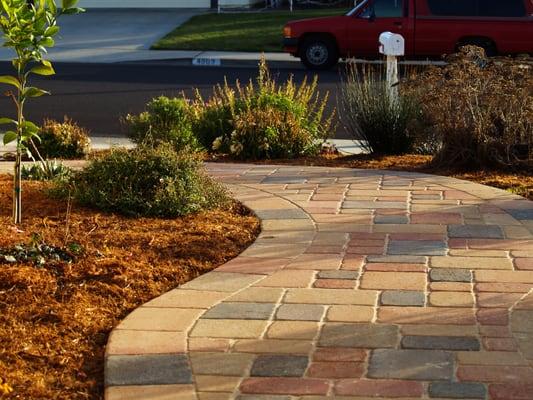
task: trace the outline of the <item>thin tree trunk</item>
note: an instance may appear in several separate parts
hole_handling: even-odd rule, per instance
[[[22,157],[20,149],[18,147],[17,151],[14,170],[14,181],[13,204],[13,219],[14,223],[18,225],[22,222],[22,209],[21,186],[21,159]]]

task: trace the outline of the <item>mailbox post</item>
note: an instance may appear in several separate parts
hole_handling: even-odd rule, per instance
[[[405,55],[405,41],[402,35],[391,33],[393,32],[383,32],[379,38],[379,51],[386,56],[387,70],[387,80],[389,92],[389,96],[394,100],[398,100],[398,89],[397,85],[399,81],[398,72],[398,61],[397,57]]]

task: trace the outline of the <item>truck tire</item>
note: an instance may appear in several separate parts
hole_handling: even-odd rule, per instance
[[[331,68],[337,64],[339,59],[339,53],[334,40],[324,36],[317,36],[319,35],[306,38],[299,47],[299,54],[302,62],[308,69],[315,70],[326,70]]]

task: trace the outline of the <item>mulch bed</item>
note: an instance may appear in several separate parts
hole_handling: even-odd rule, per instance
[[[11,224],[11,178],[0,174],[0,249],[31,241],[35,232],[48,244],[68,248],[73,242],[84,251],[71,263],[51,261],[39,266],[29,262],[15,264],[0,260],[0,397],[22,399],[101,399],[103,391],[103,358],[108,335],[112,328],[136,307],[165,292],[218,266],[236,256],[255,240],[260,228],[259,221],[247,209],[236,203],[228,210],[215,210],[172,220],[140,218],[132,219],[73,206],[69,214],[67,202],[48,198],[44,183],[24,182],[23,221],[20,231]],[[2,397],[2,380],[13,388],[13,394]]]
[[[525,171],[479,170],[465,171],[439,168],[428,165],[432,157],[421,155],[385,156],[365,155],[355,155],[347,156],[336,154],[324,154],[316,157],[304,157],[292,159],[260,160],[252,163],[259,164],[277,164],[351,168],[366,169],[378,169],[424,173],[458,178],[503,189],[533,200],[533,173]],[[208,160],[216,162],[236,162],[230,158],[218,156]]]

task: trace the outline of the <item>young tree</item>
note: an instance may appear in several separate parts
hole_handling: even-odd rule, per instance
[[[21,163],[23,152],[27,152],[29,144],[33,138],[38,140],[39,127],[24,118],[24,103],[30,98],[42,96],[50,92],[29,85],[28,79],[31,74],[49,76],[55,73],[51,63],[43,58],[47,52],[47,48],[54,47],[54,37],[59,31],[56,21],[59,16],[79,13],[85,10],[76,7],[78,0],[61,0],[61,9],[57,7],[55,0],[0,0],[0,28],[3,34],[4,42],[2,46],[12,48],[17,55],[11,62],[17,74],[12,75],[0,76],[0,83],[9,85],[17,89],[6,94],[13,99],[17,114],[16,119],[6,118],[0,118],[0,125],[11,125],[12,129],[4,133],[4,144],[16,141],[16,157],[14,170],[13,201],[13,222],[20,225],[22,216],[21,201]]]

